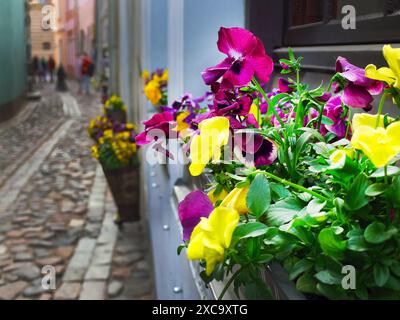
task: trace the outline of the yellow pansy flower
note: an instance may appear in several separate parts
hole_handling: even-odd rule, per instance
[[[256,104],[252,104],[250,109],[249,114],[252,114],[259,124],[261,127],[262,123],[262,118],[261,114],[259,110],[259,108]]]
[[[161,99],[162,98],[162,94],[161,92],[159,83],[153,80],[152,80],[145,86],[144,91],[145,94],[147,98],[153,105],[157,105]]]
[[[169,73],[168,69],[165,69],[161,77],[161,81],[166,82],[168,81],[169,77]]]
[[[384,57],[387,62],[389,67],[384,67],[379,69],[374,65],[371,64],[367,66],[365,70],[366,74],[366,77],[371,79],[383,81],[392,86],[400,90],[400,48],[395,49],[388,45],[383,46],[383,53]]]
[[[112,139],[113,137],[113,131],[111,130],[105,130],[103,135],[104,139]]]
[[[217,263],[224,262],[225,250],[228,249],[231,243],[233,233],[239,222],[239,215],[237,211],[231,208],[218,207],[210,214],[209,218],[202,218],[201,221],[194,229],[191,236],[187,252],[188,259],[193,260],[206,260],[206,273],[209,277],[212,274]]]
[[[378,123],[378,115],[356,114],[353,120],[353,137],[351,141],[351,146],[358,150],[363,151],[365,155],[369,158],[376,167],[379,168],[386,166],[394,157],[400,153],[400,122],[391,123],[386,129],[384,126],[383,117],[379,117],[379,124],[376,129],[376,123]],[[393,121],[395,119],[388,118],[389,122]]]
[[[189,169],[192,176],[200,176],[206,166],[211,160],[218,161],[221,157],[221,148],[227,144],[229,140],[229,120],[224,117],[216,117],[202,121],[199,126],[200,135],[194,136],[190,149],[191,160],[192,162]]]
[[[189,128],[190,128],[190,125],[184,121],[190,114],[190,112],[186,111],[187,112],[183,112],[178,115],[176,120],[177,124],[177,126],[174,130],[178,132],[180,132]]]
[[[99,159],[100,157],[99,150],[97,146],[93,146],[91,149],[92,157],[96,159]]]
[[[222,200],[221,206],[235,209],[236,210],[241,214],[247,214],[249,211],[246,202],[247,195],[249,191],[249,187],[245,187],[243,188],[236,188],[227,195],[223,201]]]
[[[217,195],[215,195],[216,188],[213,188],[210,192],[209,190],[208,196],[212,204],[214,205],[219,201],[223,201],[228,194],[228,192],[224,189]]]
[[[142,72],[141,77],[142,79],[147,80],[150,78],[150,74],[149,70],[146,69]]]

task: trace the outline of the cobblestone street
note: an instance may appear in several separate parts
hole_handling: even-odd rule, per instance
[[[42,90],[43,98],[38,102],[31,102],[13,119],[0,125],[0,299],[69,299],[96,300],[113,299],[153,299],[153,288],[147,229],[142,223],[125,224],[120,230],[114,222],[116,209],[101,168],[91,156],[90,150],[91,142],[87,135],[86,129],[89,119],[101,112],[98,96],[73,96],[76,91],[75,84],[70,82],[71,93],[60,94],[52,92],[52,88],[47,87]],[[42,285],[45,266],[53,266],[56,272],[56,289],[48,289]]]

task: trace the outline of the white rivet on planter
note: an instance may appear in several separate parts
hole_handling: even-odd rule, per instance
[[[170,228],[169,225],[164,225],[163,228],[164,231],[169,231]]]
[[[150,176],[153,177],[157,176],[156,175],[156,173],[154,172],[150,172]]]
[[[175,294],[179,294],[183,292],[183,289],[181,287],[177,286],[176,285],[173,289],[173,291]]]
[[[158,184],[156,183],[152,183],[152,188],[157,188],[158,186]]]

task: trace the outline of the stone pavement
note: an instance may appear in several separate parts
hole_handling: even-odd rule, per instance
[[[44,91],[44,97],[40,103],[27,105],[28,111],[5,124],[0,125],[0,299],[73,299],[92,300],[115,299],[153,299],[153,290],[151,266],[149,262],[149,250],[147,228],[140,223],[125,224],[120,231],[113,221],[116,209],[101,168],[90,156],[91,141],[87,138],[86,128],[89,118],[101,112],[97,97],[75,96],[68,94],[55,94],[47,87]],[[50,280],[55,280],[55,287],[49,286]],[[76,92],[72,82],[69,86]]]

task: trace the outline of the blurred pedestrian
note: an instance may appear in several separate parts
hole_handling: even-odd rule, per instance
[[[32,60],[32,75],[33,83],[35,83],[36,84],[39,80],[39,58],[36,56],[34,56]]]
[[[93,64],[92,60],[88,54],[84,52],[80,60],[80,86],[79,93],[83,93],[87,95],[90,95],[90,80],[91,76],[90,75],[91,69],[91,65]]]
[[[43,83],[47,82],[48,68],[47,62],[45,58],[43,56],[40,60],[39,65],[39,71],[42,84]]]
[[[62,64],[61,63],[58,69],[57,74],[56,90],[59,91],[67,91],[68,89],[66,82],[66,73],[64,68]]]
[[[52,83],[54,82],[54,78],[56,67],[56,63],[53,57],[51,55],[47,63],[48,67],[48,71],[50,76],[50,82]]]

